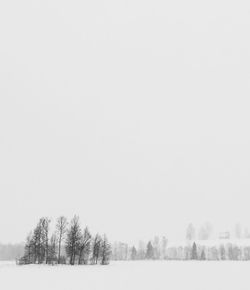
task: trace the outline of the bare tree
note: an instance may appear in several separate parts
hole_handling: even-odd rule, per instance
[[[111,247],[110,243],[109,243],[107,238],[105,234],[101,243],[101,263],[102,265],[106,265],[110,263],[109,262],[111,254]]]
[[[34,230],[32,241],[34,254],[34,263],[38,262],[40,264],[43,262],[44,258],[44,251],[42,239],[42,219],[40,219],[35,229]]]
[[[100,235],[98,234],[96,234],[94,239],[93,242],[93,247],[92,260],[93,264],[97,264],[101,254],[101,247],[102,239]]]
[[[67,227],[68,223],[66,217],[62,216],[61,216],[57,219],[56,228],[58,239],[58,264],[62,263],[61,262],[61,247],[62,243],[65,238],[67,231]]]
[[[29,264],[33,262],[34,257],[33,244],[33,240],[32,231],[27,237],[25,246],[24,255],[23,259],[25,264]]]
[[[55,232],[51,237],[50,239],[48,255],[48,263],[50,264],[54,264],[57,260],[57,255],[56,251],[57,245],[57,237]]]
[[[48,263],[49,245],[49,229],[50,219],[49,219],[46,217],[40,219],[42,230],[42,242],[44,254],[45,263],[47,264]]]
[[[78,264],[87,264],[89,255],[90,254],[91,240],[91,235],[87,227],[86,227],[82,236],[81,237],[79,244],[79,257]]]
[[[70,227],[67,234],[66,245],[66,250],[67,254],[70,258],[70,264],[73,265],[75,264],[75,261],[80,242],[81,236],[81,230],[80,228],[79,217],[75,215],[71,221]]]

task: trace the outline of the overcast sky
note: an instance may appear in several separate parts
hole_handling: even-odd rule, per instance
[[[5,242],[23,241],[40,216],[56,217],[62,214],[70,217],[75,213],[80,215],[83,225],[88,224],[93,231],[106,232],[111,239],[135,240],[163,233],[170,237],[183,237],[186,226],[191,221],[197,225],[208,220],[221,229],[226,229],[238,222],[250,227],[250,96],[250,2],[241,0],[234,1],[218,0],[203,1],[199,0],[125,0],[86,0],[42,0],[2,0],[0,6],[0,241]]]

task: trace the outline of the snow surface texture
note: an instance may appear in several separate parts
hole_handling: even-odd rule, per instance
[[[143,290],[147,289],[158,290],[165,290],[169,289],[174,290],[190,289],[195,290],[236,290],[250,290],[250,285],[249,274],[250,262],[219,261],[221,262],[207,261],[203,262],[197,261],[152,261],[132,262],[113,262],[108,266],[53,266],[35,265],[19,266],[9,263],[0,263],[0,288],[6,290],[13,290],[20,289],[31,290],[35,289],[40,290],[68,290],[72,289],[77,290],[83,289],[94,290],[100,290],[104,289],[111,290]]]

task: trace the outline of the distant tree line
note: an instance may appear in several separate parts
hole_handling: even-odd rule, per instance
[[[117,242],[112,245],[112,260],[250,260],[250,246],[240,246],[229,242],[225,243],[221,243],[218,245],[203,245],[198,242],[191,241],[187,240],[185,246],[168,246],[168,242],[166,238],[159,239],[157,236],[153,240],[146,243],[140,241],[138,247],[133,246],[129,247],[127,243]]]
[[[14,260],[18,257],[19,257],[23,256],[24,252],[24,245],[23,243],[20,243],[16,244],[0,244],[0,260],[5,261],[10,260]]]
[[[193,241],[192,245],[181,246],[177,247],[171,247],[167,249],[167,254],[166,259],[171,260],[212,260],[216,261],[221,260],[250,260],[250,246],[241,246],[231,243],[222,244],[215,246],[210,246],[200,245]]]
[[[46,217],[41,218],[33,231],[28,235],[24,249],[24,254],[21,258],[17,260],[17,264],[65,264],[76,265],[97,264],[108,265],[111,255],[111,246],[107,239],[106,235],[101,236],[98,234],[92,236],[87,226],[82,231],[80,224],[79,217],[75,215],[69,224],[66,217],[62,216],[57,219],[55,231],[50,235],[50,219]]]
[[[185,236],[186,242],[185,246],[168,246],[168,240],[163,236],[162,238],[156,237],[146,243],[140,240],[138,247],[133,246],[129,247],[127,243],[117,242],[112,245],[112,259],[115,260],[189,260],[250,260],[250,246],[240,246],[235,243],[230,243],[229,239],[232,235],[237,239],[250,238],[250,235],[247,229],[243,232],[240,224],[236,224],[235,227],[234,234],[227,232],[223,232],[217,239],[217,245],[205,245],[203,241],[211,239],[213,232],[213,227],[208,221],[199,228],[197,232],[192,223],[188,225]],[[222,236],[224,238],[220,240]]]
[[[143,241],[139,241],[138,247],[133,246],[131,247],[126,243],[121,242],[117,242],[113,243],[112,248],[112,260],[137,260],[152,259],[157,260],[166,259],[167,253],[167,247],[168,241],[166,237],[164,236],[160,238],[157,235],[152,241],[148,241],[148,244]]]

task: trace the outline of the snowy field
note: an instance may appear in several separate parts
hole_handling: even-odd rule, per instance
[[[222,262],[206,261],[202,262],[196,261],[162,261],[134,262],[113,262],[108,266],[40,266],[36,265],[18,266],[12,263],[1,262],[0,267],[0,289],[7,290],[15,290],[19,289],[32,290],[34,289],[39,290],[78,290],[82,289],[91,290],[101,290],[105,289],[110,290],[138,290],[142,289],[163,290],[192,290],[236,290],[250,290],[250,262],[244,262],[226,261]]]

